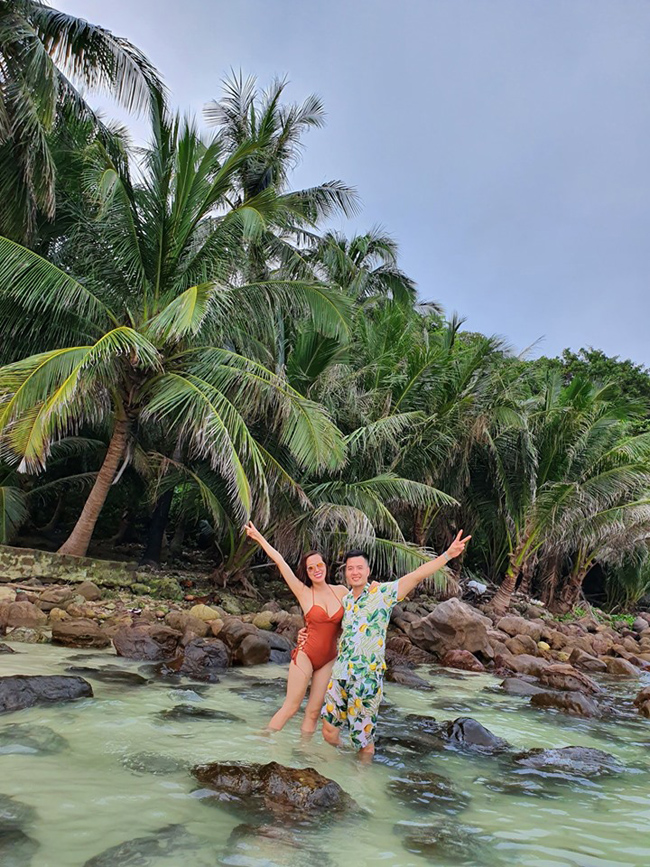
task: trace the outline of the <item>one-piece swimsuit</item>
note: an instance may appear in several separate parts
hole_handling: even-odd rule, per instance
[[[294,649],[291,659],[297,664],[296,659],[298,653],[301,649],[309,658],[314,671],[318,670],[335,658],[337,654],[337,646],[344,610],[342,605],[331,615],[321,606],[314,603],[314,592],[312,587],[312,605],[305,615],[305,620],[307,627],[307,635],[304,643],[301,647]],[[338,599],[332,590],[333,595]]]

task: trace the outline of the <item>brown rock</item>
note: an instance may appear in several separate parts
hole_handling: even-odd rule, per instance
[[[215,637],[219,636],[223,628],[224,623],[223,620],[214,620],[209,622],[209,626],[211,634]]]
[[[422,664],[431,664],[435,662],[435,657],[424,650],[414,645],[406,636],[398,634],[389,634],[386,641],[386,658],[389,659],[394,666],[414,666]]]
[[[440,661],[441,666],[476,672],[485,672],[485,667],[473,654],[466,650],[458,649],[447,651]]]
[[[521,617],[514,615],[507,615],[499,620],[496,625],[497,629],[508,634],[511,637],[524,635],[530,637],[535,644],[541,639],[544,631],[544,624],[537,621],[531,622]]]
[[[531,636],[522,634],[507,639],[505,643],[508,650],[514,655],[528,654],[533,656],[537,654],[538,650],[536,642]]]
[[[113,638],[113,643],[118,655],[128,658],[154,661],[170,659],[175,655],[181,638],[180,633],[165,626],[155,624],[147,625],[125,626],[118,629]]]
[[[91,648],[103,648],[111,645],[111,640],[95,621],[84,619],[69,619],[52,622],[52,643],[68,647]]]
[[[9,628],[21,627],[32,628],[36,628],[45,624],[47,620],[47,615],[33,604],[26,601],[17,601],[4,606],[0,614],[0,627]]]
[[[632,663],[625,659],[614,657],[604,657],[603,660],[606,664],[608,673],[614,675],[618,675],[634,677],[638,677],[640,673],[638,669]]]
[[[99,587],[92,582],[87,580],[82,582],[76,589],[78,595],[83,596],[88,602],[99,601],[102,597],[102,592]]]
[[[16,592],[12,587],[4,586],[0,585],[0,605],[8,604],[14,602],[16,597]]]
[[[40,644],[49,643],[51,636],[51,632],[43,627],[32,628],[26,627],[16,627],[9,632],[6,637],[8,640],[30,644]]]
[[[561,650],[567,646],[567,636],[555,629],[547,630],[545,634],[548,642],[553,650]]]
[[[577,648],[572,651],[569,659],[569,663],[579,670],[593,672],[602,672],[607,670],[607,666],[605,662]]]
[[[234,659],[240,664],[245,666],[268,663],[270,656],[270,647],[266,640],[256,634],[248,634],[243,639],[237,648]]]
[[[69,615],[63,609],[57,608],[53,608],[49,613],[49,617],[50,623],[55,623],[53,622],[69,619]]]
[[[493,658],[493,651],[488,639],[487,631],[492,625],[490,619],[454,597],[437,605],[431,613],[410,623],[404,623],[406,633],[413,643],[427,651],[442,656],[450,650],[465,649],[472,653],[479,653],[488,659]]]
[[[188,642],[176,657],[163,665],[163,671],[177,673],[193,679],[213,683],[219,682],[219,674],[227,669],[229,662],[229,653],[225,643],[215,638],[195,638]]]
[[[546,668],[550,665],[545,659],[525,654],[517,656],[513,656],[509,661],[509,667],[514,671],[521,674],[532,675],[538,678]]]
[[[224,641],[231,650],[236,650],[240,644],[247,635],[255,635],[258,630],[252,623],[246,623],[234,616],[227,616],[222,620],[223,625],[219,634],[219,638]]]
[[[649,685],[642,688],[634,700],[635,706],[639,707],[646,702],[650,701],[650,685]]]
[[[97,614],[95,607],[89,603],[82,603],[72,602],[66,605],[66,611],[72,618],[78,618],[93,619]]]
[[[40,596],[37,604],[40,609],[47,612],[55,608],[65,609],[68,604],[74,599],[74,593],[70,588],[64,587],[47,588]]]
[[[597,705],[592,699],[580,692],[574,691],[561,692],[543,691],[535,694],[531,696],[530,704],[534,707],[549,708],[553,708],[568,714],[586,717],[600,716],[600,712]]]
[[[221,618],[222,614],[220,610],[206,605],[195,605],[190,609],[189,614],[193,617],[195,617],[205,622]]]
[[[577,670],[570,664],[557,663],[548,666],[540,673],[539,677],[541,682],[552,689],[591,694],[597,694],[601,692],[600,687],[589,677],[584,673]]]
[[[165,618],[166,625],[175,630],[184,633],[191,631],[198,637],[204,637],[210,634],[210,629],[209,624],[205,621],[193,616],[191,613],[182,611],[174,611],[168,613]]]
[[[506,679],[500,684],[504,691],[512,695],[529,696],[547,692],[547,691],[533,683],[519,678],[510,677]]]

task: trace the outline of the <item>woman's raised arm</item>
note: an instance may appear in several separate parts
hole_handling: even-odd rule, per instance
[[[277,566],[281,574],[289,588],[299,601],[301,602],[307,588],[305,584],[299,580],[291,568],[284,559],[278,550],[273,547],[250,521],[245,526],[246,535],[257,543]]]

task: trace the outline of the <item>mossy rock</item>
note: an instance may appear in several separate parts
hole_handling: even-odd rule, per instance
[[[181,600],[183,597],[183,592],[177,580],[169,576],[163,575],[159,577],[150,573],[146,575],[147,580],[146,583],[135,583],[128,589],[135,594],[147,595],[158,599]]]
[[[134,595],[141,595],[139,596],[147,595],[151,595],[152,591],[150,586],[147,584],[136,582],[129,587],[129,591]]]

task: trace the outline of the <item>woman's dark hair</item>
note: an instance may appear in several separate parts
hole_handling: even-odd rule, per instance
[[[368,556],[363,550],[354,549],[345,553],[343,558],[343,562],[344,566],[350,558],[359,557],[363,557],[368,565],[370,565],[369,561]]]
[[[312,587],[312,582],[307,573],[307,560],[312,556],[316,555],[320,557],[325,561],[320,551],[316,550],[312,550],[303,555],[299,563],[297,571],[297,577],[308,587]],[[328,578],[327,568],[327,564],[325,564],[326,572],[326,583]]]

